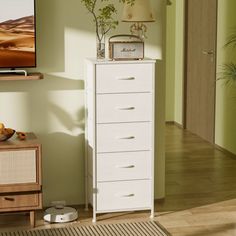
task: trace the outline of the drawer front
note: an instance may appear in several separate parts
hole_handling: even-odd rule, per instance
[[[97,123],[125,122],[140,121],[152,121],[152,93],[136,93],[134,94],[103,94],[97,95]]]
[[[115,65],[97,65],[96,70],[96,80],[97,78],[96,85],[97,93],[114,93],[137,92],[148,92],[152,91],[153,85],[153,64],[117,64]]]
[[[148,180],[139,180],[137,181],[126,181],[116,182],[98,183],[97,206],[98,211],[122,210],[126,210],[138,208],[151,208],[151,182]]]
[[[111,181],[124,180],[147,179],[151,179],[151,152],[147,151],[145,152],[136,152],[114,153],[103,153],[97,155],[97,177],[98,181]]]
[[[97,124],[97,153],[108,152],[112,152],[135,151],[144,151],[151,150],[151,122],[143,122],[139,123],[132,123],[110,124]]]
[[[34,207],[40,206],[39,205],[39,196],[36,192],[35,194],[28,194],[10,195],[1,195],[0,198],[0,210],[9,209],[15,210],[13,209],[15,208]]]

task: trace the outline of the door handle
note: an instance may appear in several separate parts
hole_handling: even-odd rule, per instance
[[[214,55],[214,51],[212,50],[207,51],[209,50],[204,50],[201,52],[205,55]]]

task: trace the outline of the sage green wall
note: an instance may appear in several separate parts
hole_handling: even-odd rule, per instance
[[[182,106],[183,100],[182,102],[183,96],[183,65],[184,27],[184,0],[172,0],[172,5],[167,6],[167,22],[166,45],[166,61],[167,65],[166,70],[166,121],[174,121],[182,125]]]
[[[166,1],[162,0],[159,4],[159,8],[157,21],[159,21],[161,25],[161,31],[158,32],[162,37],[161,44],[161,48],[163,48],[161,56],[161,60],[157,60],[156,73],[156,86],[155,91],[156,97],[155,102],[156,106],[155,115],[156,119],[155,126],[155,144],[156,142],[155,151],[155,198],[165,198],[165,102],[166,92],[165,88],[166,84],[166,53],[164,49],[166,48]],[[152,0],[152,4],[156,3],[156,0]]]
[[[235,154],[236,154],[236,124],[235,120],[236,116],[236,99],[235,101],[236,93],[236,87],[226,87],[223,81],[218,81],[216,88],[216,120],[215,129],[216,131],[215,136],[215,140],[216,144],[226,149]],[[236,5],[236,0],[218,0],[218,32],[217,55],[217,74],[219,75],[221,68],[221,64],[228,62],[235,61],[235,57],[236,49],[228,48],[223,48],[227,38],[236,27],[236,17],[235,13]]]
[[[176,55],[176,5],[175,1],[176,0],[172,1],[172,5],[166,7],[166,66],[167,64],[166,71],[166,121],[174,121],[175,117],[175,77]]]
[[[84,58],[95,56],[95,34],[92,19],[79,0],[72,0],[68,2],[64,0],[38,0],[37,5],[37,51],[38,67],[34,70],[44,72],[44,81],[23,81],[1,82],[0,93],[1,120],[6,126],[22,131],[33,131],[39,136],[43,147],[43,190],[44,206],[49,206],[51,201],[64,200],[69,204],[80,204],[84,202]],[[157,87],[157,119],[156,126],[158,130],[157,134],[155,170],[156,174],[155,191],[155,196],[159,198],[164,196],[164,135],[165,91],[165,80],[157,71],[156,75]],[[162,24],[166,24],[162,20],[165,9],[164,0],[152,0],[153,11],[157,19],[155,23],[148,24],[148,38],[145,43],[146,56],[158,59],[162,59]],[[129,33],[129,23],[121,23],[117,29],[111,34],[124,33]],[[122,6],[118,1],[113,0],[117,6],[119,19]],[[162,68],[162,62],[158,62],[158,68]]]
[[[183,79],[184,59],[184,0],[175,0],[176,4],[176,14],[175,25],[176,29],[175,42],[175,62],[176,60],[175,67],[175,90],[174,95],[175,93],[174,117],[174,121],[182,125],[183,117]]]

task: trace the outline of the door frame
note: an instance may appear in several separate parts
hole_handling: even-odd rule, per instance
[[[184,54],[183,71],[183,99],[182,103],[183,107],[183,113],[182,120],[183,128],[186,129],[187,123],[187,97],[187,73],[188,53],[188,7],[188,1],[190,0],[184,0],[184,51],[183,56]],[[216,41],[215,48],[215,69],[214,67],[215,74],[216,76],[217,68],[217,38],[218,19],[218,15],[217,13],[216,15],[216,33],[215,37]],[[214,88],[214,119],[216,116],[216,85]],[[214,130],[213,139],[213,143],[215,143],[215,118],[214,120],[214,125],[213,123]],[[216,0],[216,10],[218,14],[218,1],[218,0]]]

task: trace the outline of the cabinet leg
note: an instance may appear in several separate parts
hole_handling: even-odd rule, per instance
[[[154,219],[154,209],[152,209],[151,212],[150,219]]]
[[[96,223],[96,214],[97,213],[93,212],[93,216],[92,223]]]
[[[30,221],[31,227],[35,227],[35,211],[30,211]]]
[[[85,204],[85,209],[83,210],[88,211],[89,211],[88,204]]]

